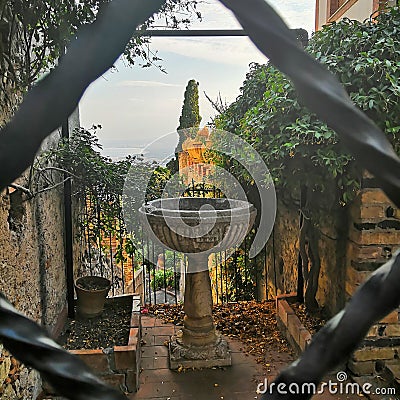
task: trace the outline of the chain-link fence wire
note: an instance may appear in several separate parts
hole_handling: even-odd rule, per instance
[[[342,85],[329,71],[301,49],[294,36],[270,6],[262,0],[220,0],[237,15],[239,21],[257,47],[267,56],[274,65],[291,78],[303,103],[339,134],[340,138],[355,157],[360,166],[374,174],[383,190],[396,205],[400,206],[400,161],[383,132],[360,110],[354,106]],[[277,377],[272,393],[263,394],[263,399],[309,399],[313,394],[304,393],[292,394],[288,390],[279,391],[278,386],[281,382],[287,389],[290,383],[305,384],[318,384],[327,373],[347,359],[357,347],[372,325],[398,306],[400,302],[400,256],[396,254],[394,259],[375,271],[372,275],[359,289],[345,308],[325,325],[314,337],[310,345],[300,357]]]

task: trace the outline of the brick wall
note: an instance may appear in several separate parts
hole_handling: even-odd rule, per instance
[[[400,248],[400,213],[380,189],[364,187],[358,194],[350,206],[343,213],[323,215],[319,221],[320,236],[319,241],[319,251],[321,259],[321,269],[317,297],[318,303],[326,309],[331,316],[338,312],[357,289],[374,271],[391,258],[393,253]],[[274,235],[269,241],[267,262],[268,278],[268,297],[297,291],[297,267],[299,247],[299,211],[279,202]],[[368,375],[376,373],[386,366],[390,367],[398,362],[400,347],[400,327],[397,309],[371,328],[361,347],[353,355],[349,363],[350,370],[357,375]],[[373,181],[372,177],[365,175],[364,186]]]
[[[387,197],[380,189],[372,188],[363,188],[351,206],[351,221],[349,229],[349,238],[347,252],[346,277],[346,296],[350,297],[368,277],[374,271],[391,258],[393,253],[400,247],[400,223],[397,210]],[[350,370],[357,375],[369,375],[380,371],[386,365],[398,362],[398,354],[400,350],[400,327],[397,309],[371,328],[362,346],[353,355],[349,363]]]
[[[348,243],[346,272],[347,276],[346,283],[346,293],[349,297],[372,271],[376,270],[380,266],[385,263],[400,246],[400,220],[395,218],[396,209],[390,201],[380,189],[371,189],[367,188],[362,190],[357,197],[351,207],[351,223],[349,229],[349,239]]]

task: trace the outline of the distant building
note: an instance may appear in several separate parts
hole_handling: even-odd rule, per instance
[[[394,0],[316,0],[316,10],[315,29],[316,31],[320,30],[323,26],[332,22],[341,20],[343,18],[347,18],[362,21],[366,20],[375,13],[379,12],[379,10],[388,6],[394,6],[397,2]]]
[[[179,171],[185,184],[204,182],[207,177],[212,173],[213,167],[211,162],[207,158],[206,153],[209,148],[211,143],[210,138],[210,133],[209,128],[205,127],[200,130],[194,138],[189,137],[182,143],[182,150],[179,154]]]

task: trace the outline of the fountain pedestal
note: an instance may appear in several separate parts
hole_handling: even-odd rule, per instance
[[[187,255],[188,259],[188,268],[185,276],[184,321],[183,329],[169,342],[170,369],[176,369],[180,367],[195,368],[206,368],[231,365],[231,355],[227,343],[216,330],[212,316],[212,299],[211,282],[208,267],[208,257],[211,252],[232,248],[240,244],[253,224],[256,213],[254,206],[247,202],[238,200],[209,198],[185,198],[158,199],[148,203],[140,209],[143,221],[150,235],[172,250],[179,251]]]
[[[172,337],[169,347],[170,369],[177,369],[181,366],[185,367],[202,368],[208,368],[218,366],[227,366],[231,365],[231,356],[227,342],[216,331],[212,316],[212,301],[211,282],[208,269],[204,270],[208,262],[208,254],[192,254],[188,256],[189,271],[193,271],[200,270],[201,272],[186,273],[186,278],[184,307],[185,315],[183,328],[176,336]]]

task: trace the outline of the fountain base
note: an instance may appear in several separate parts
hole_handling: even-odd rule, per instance
[[[228,344],[218,333],[215,342],[207,345],[202,346],[188,345],[183,343],[182,338],[182,330],[177,335],[172,337],[169,346],[169,355],[170,369],[175,370],[181,367],[186,368],[207,368],[229,366],[232,364],[231,355]]]

